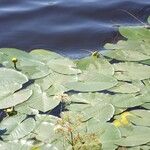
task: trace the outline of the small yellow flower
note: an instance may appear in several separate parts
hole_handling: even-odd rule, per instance
[[[125,112],[121,114],[121,118],[126,118],[127,116],[132,115],[132,114],[128,112]]]
[[[126,117],[124,117],[120,119],[120,121],[122,125],[128,125],[129,123],[129,122]]]
[[[30,149],[33,150],[42,150],[38,147],[34,146]]]
[[[9,108],[5,109],[5,112],[10,113],[14,110],[12,106],[11,108]]]
[[[113,122],[114,126],[119,127],[122,125],[120,121],[118,120],[114,120]]]
[[[13,59],[12,57],[12,62],[15,63],[19,62],[18,61],[18,59],[14,57]]]
[[[97,58],[101,57],[100,56],[100,55],[98,51],[94,51],[93,53],[92,51],[92,56],[96,57]]]

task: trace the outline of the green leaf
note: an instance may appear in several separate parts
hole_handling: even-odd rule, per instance
[[[0,144],[0,148],[1,150],[5,150],[9,149],[10,150],[15,150],[13,149],[18,150],[31,150],[31,147],[27,141],[21,141],[23,142],[18,141],[16,144],[16,141],[12,141],[10,142],[4,142]],[[26,144],[23,143],[26,142]]]
[[[119,30],[119,31],[121,34],[122,35],[127,38],[130,39],[141,40],[142,42],[142,39],[149,39],[150,34],[149,30],[145,28],[142,26],[135,26],[137,27],[132,26],[128,26],[126,27],[125,25],[124,27],[120,27]]]
[[[150,117],[150,111],[144,110],[133,110],[130,112],[134,115],[130,116],[129,115],[129,119],[133,124],[143,126],[149,126],[150,128],[150,120],[149,115]]]
[[[112,95],[112,99],[111,102],[114,106],[124,108],[133,107],[141,105],[144,103],[145,103],[146,99],[148,99],[150,98],[146,96],[148,95],[143,95],[129,94],[118,94],[113,96]]]
[[[150,59],[146,60],[139,62],[146,65],[149,65],[150,67]]]
[[[26,89],[27,90],[22,90],[15,93],[11,95],[6,96],[8,97],[2,98],[0,100],[0,109],[8,108],[11,107],[16,106],[16,105],[21,103],[29,99],[29,98],[32,94],[32,90]]]
[[[148,18],[148,22],[150,25],[150,15]]]
[[[115,69],[115,77],[119,80],[127,81],[138,80],[142,80],[150,78],[150,66],[140,64],[131,62],[126,62],[124,63],[118,63],[113,65]]]
[[[50,115],[49,116],[45,115],[38,115],[36,119],[36,124],[35,128],[33,132],[36,136],[37,139],[41,141],[46,142],[46,143],[51,142],[55,140],[56,140],[57,136],[56,132],[55,134],[55,129],[58,118]]]
[[[77,66],[73,63],[74,62],[68,59],[53,59],[55,60],[50,60],[48,63],[49,68],[56,72],[61,74],[72,75],[81,73],[81,72],[80,70],[75,67]]]
[[[103,130],[102,135],[101,134],[100,139],[102,143],[102,149],[105,150],[114,150],[118,147],[115,143],[115,141],[120,139],[121,135],[119,130],[111,124],[107,123],[106,125],[103,125],[101,130]]]
[[[112,65],[111,65],[107,59],[105,59],[101,54],[97,59],[97,57],[95,58],[94,56],[86,57],[81,59],[76,62],[78,68],[82,70],[85,70],[89,68],[89,66],[90,66],[92,65],[94,70],[98,70],[96,71],[102,74],[109,75],[113,75],[114,73],[114,69]]]
[[[34,129],[35,125],[35,120],[33,118],[29,118],[25,120],[24,121],[25,117],[24,115],[22,116],[18,116],[20,115],[16,116],[9,117],[3,120],[0,125],[0,128],[5,129],[7,130],[6,135],[5,134],[2,138],[5,140],[16,140],[22,138],[27,135]]]
[[[25,83],[28,81],[28,78],[23,74],[19,72],[12,69],[0,68],[0,98],[1,98],[8,95],[8,94],[12,94],[23,86],[21,85]]]
[[[29,104],[28,105],[32,108],[37,109],[43,112],[45,112],[54,108],[60,103],[61,99],[58,98],[53,96],[48,96],[48,94],[46,92],[42,91],[39,85],[35,84],[33,87],[33,94],[30,98],[29,100]]]
[[[62,56],[54,52],[49,50],[39,49],[35,49],[31,51],[30,54],[30,55],[39,60],[46,63],[47,62],[52,59],[57,59],[64,58]]]
[[[7,56],[8,59],[10,59],[10,62],[12,58],[17,58],[18,59],[25,58],[32,59],[32,56],[28,55],[30,54],[26,52],[15,48],[0,48],[0,52],[4,54],[6,56]]]
[[[108,121],[113,117],[115,110],[113,106],[113,105],[105,103],[100,103],[94,106],[90,106],[86,105],[88,106],[81,111],[81,112],[86,119],[93,118],[94,118],[100,121],[100,122],[104,122]]]
[[[84,92],[100,91],[103,90],[108,89],[116,85],[117,84],[117,80],[113,77],[109,75],[104,75],[99,73],[94,70],[93,72],[92,69],[89,69],[79,76],[78,82],[71,82],[64,84],[64,86],[71,90],[79,91]]]
[[[115,50],[108,50],[104,51],[104,52],[103,54],[108,57],[118,60],[125,61],[137,61],[146,60],[150,59],[150,56],[146,55],[141,52],[128,50],[122,50],[119,49]]]
[[[30,79],[36,79],[44,77],[51,73],[51,71],[47,65],[39,61],[32,59],[23,59],[19,61],[21,62],[19,64],[18,62],[17,68],[22,72],[27,75]]]
[[[140,88],[135,86],[132,84],[125,82],[119,82],[117,85],[110,89],[109,90],[109,91],[117,93],[135,93],[140,91]]]

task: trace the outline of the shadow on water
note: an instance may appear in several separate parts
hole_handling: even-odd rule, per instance
[[[82,49],[90,50],[95,49],[102,49],[103,45],[107,42],[113,42],[117,41],[120,37],[117,31],[118,30],[117,25],[136,25],[140,23],[128,14],[119,9],[123,9],[128,11],[138,17],[141,21],[146,22],[147,17],[150,15],[150,0],[129,0],[131,1],[123,0],[112,0],[108,1],[100,0],[12,0],[14,1],[6,0],[0,0],[0,47],[13,47],[28,51],[32,50],[30,49],[41,48],[50,49],[62,54],[73,57],[80,57],[85,55],[88,53]]]

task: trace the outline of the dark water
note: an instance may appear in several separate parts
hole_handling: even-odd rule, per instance
[[[147,17],[150,15],[150,0],[0,0],[0,47],[13,47],[28,51],[35,48],[40,48],[51,49],[62,54],[75,57],[79,57],[88,53],[82,49],[92,50],[95,49],[102,49],[103,45],[107,42],[115,42],[118,38],[117,28],[116,25],[136,25],[140,23],[128,14],[119,9],[123,9],[128,11],[138,17],[141,21],[146,22]]]

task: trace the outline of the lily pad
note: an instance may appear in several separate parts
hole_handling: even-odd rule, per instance
[[[12,94],[16,91],[22,87],[22,84],[26,83],[28,80],[27,76],[19,72],[12,69],[0,68],[0,98],[1,98],[10,94]]]
[[[0,109],[8,108],[11,107],[16,106],[16,105],[21,103],[29,99],[32,94],[32,90],[26,89],[27,90],[22,90],[15,93],[2,98],[0,98]]]
[[[119,82],[117,85],[110,89],[109,90],[109,91],[117,93],[135,93],[140,91],[140,88],[133,85],[133,84],[125,82]]]
[[[1,122],[0,127],[0,128],[5,129],[8,131],[5,133],[9,135],[1,137],[5,140],[16,140],[22,138],[27,135],[34,129],[35,125],[35,120],[33,118],[29,118],[25,120],[24,121],[25,117],[24,115],[22,116],[17,115],[19,116],[14,116],[7,118]]]
[[[117,80],[113,77],[109,75],[107,75],[101,74],[90,68],[90,69],[86,71],[82,74],[79,76],[78,81],[79,82],[71,82],[64,84],[64,86],[71,90],[85,92],[100,91],[111,88],[112,87],[116,85],[117,84]]]
[[[137,51],[126,50],[122,50],[118,49],[119,50],[108,50],[103,53],[105,56],[118,60],[125,61],[137,61],[146,60],[150,59],[150,56],[149,56]]]
[[[115,77],[119,80],[127,81],[138,80],[142,80],[150,78],[150,66],[140,64],[131,62],[126,62],[124,63],[120,63],[114,64],[115,72]]]
[[[53,59],[55,60],[51,60],[46,64],[50,67],[49,68],[56,72],[61,74],[72,75],[81,73],[81,72],[80,70],[75,67],[77,66],[73,63],[74,62],[68,59]]]

